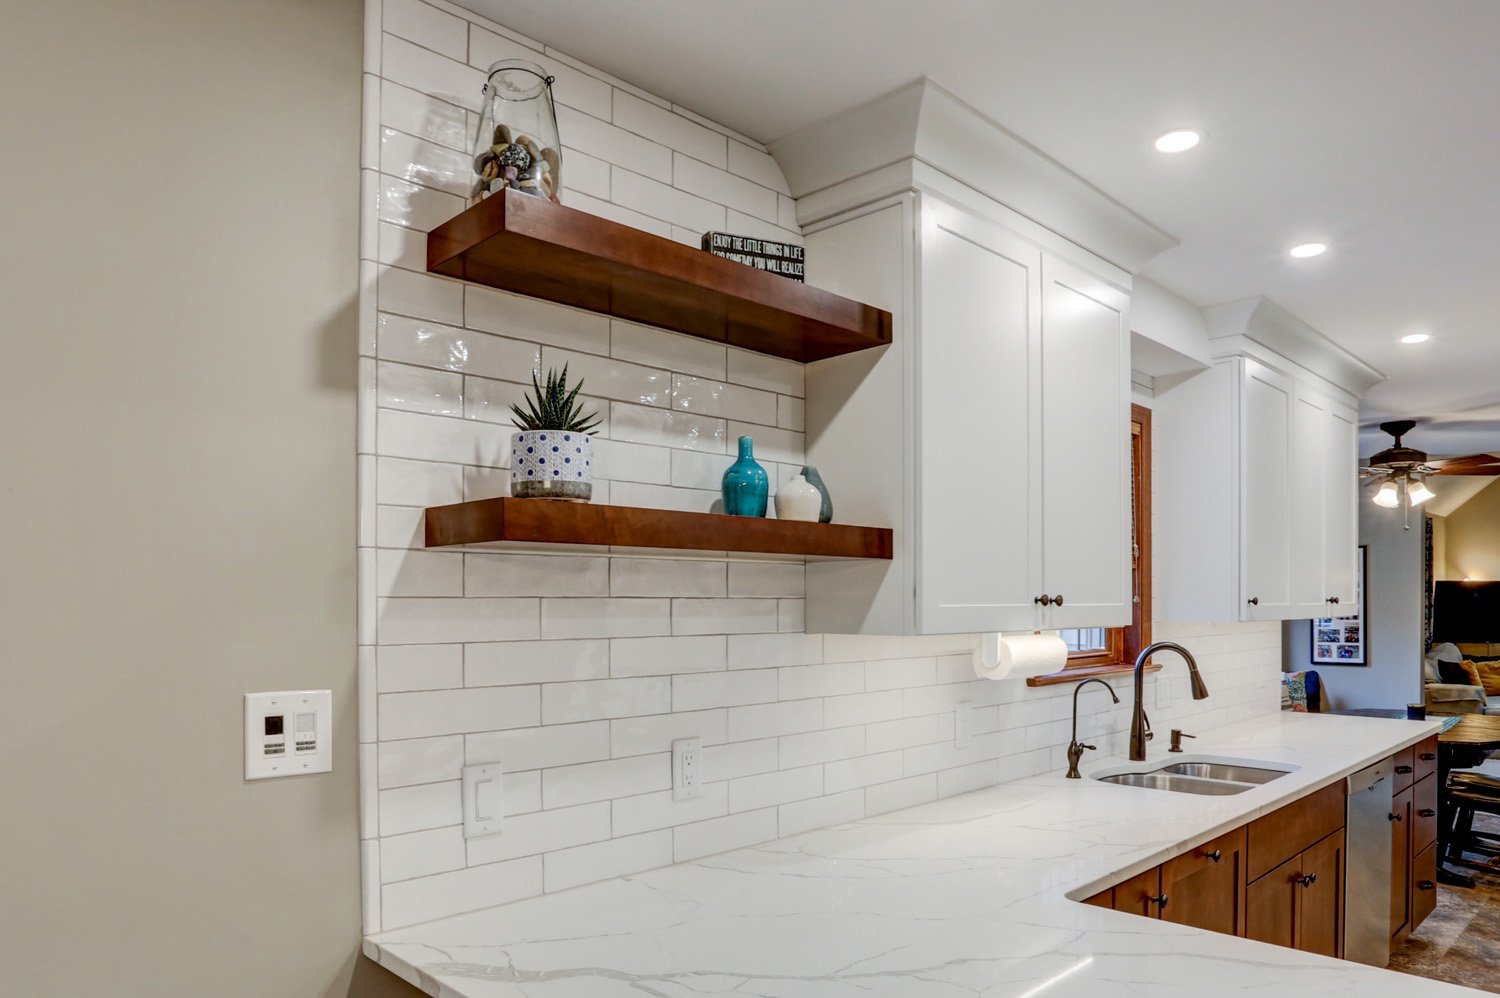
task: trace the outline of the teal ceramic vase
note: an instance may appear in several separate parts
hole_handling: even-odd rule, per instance
[[[766,517],[769,492],[769,480],[765,470],[753,457],[753,437],[741,436],[738,445],[738,460],[726,470],[722,482],[722,489],[724,512],[731,516]]]
[[[821,505],[818,522],[825,523],[831,522],[833,514],[833,507],[829,492],[816,467],[812,466],[804,466],[801,471],[801,476],[821,494]]]

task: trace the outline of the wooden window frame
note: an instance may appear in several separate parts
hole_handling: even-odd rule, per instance
[[[1028,678],[1027,685],[1033,687],[1081,681],[1096,676],[1112,675],[1130,671],[1136,655],[1152,641],[1151,599],[1152,551],[1151,457],[1152,452],[1151,409],[1133,404],[1131,408],[1131,441],[1133,488],[1135,507],[1133,518],[1132,621],[1128,626],[1107,629],[1104,649],[1072,653],[1062,671]],[[1158,666],[1152,665],[1147,668],[1153,672]]]

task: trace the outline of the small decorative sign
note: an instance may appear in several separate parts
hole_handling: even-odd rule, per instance
[[[804,248],[793,244],[719,232],[707,232],[702,237],[702,249],[714,255],[788,278],[800,282],[804,282]]]

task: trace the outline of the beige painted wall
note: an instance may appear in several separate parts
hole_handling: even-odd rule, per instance
[[[1500,581],[1500,480],[1499,478],[1447,517],[1446,568],[1447,578],[1456,580],[1468,578],[1478,581]]]
[[[0,7],[0,134],[5,134],[0,275],[0,749],[0,958],[6,994],[37,996],[327,996],[391,994],[386,973],[355,965],[359,935],[354,666],[354,326],[361,23],[360,0],[9,0]],[[333,774],[252,784],[241,781],[241,694],[248,690],[331,686],[339,725]]]

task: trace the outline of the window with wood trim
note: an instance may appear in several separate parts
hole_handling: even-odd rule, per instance
[[[1130,665],[1151,639],[1151,409],[1134,404],[1131,415],[1130,460],[1131,464],[1132,622],[1127,627],[1066,629],[1059,632],[1069,648],[1068,664],[1062,672],[1033,678],[1032,685],[1079,680],[1091,675],[1117,671]]]

